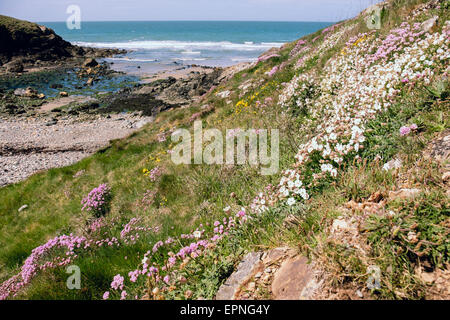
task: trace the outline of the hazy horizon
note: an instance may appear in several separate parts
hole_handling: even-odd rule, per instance
[[[66,11],[68,6],[74,4],[80,6],[82,22],[153,21],[199,21],[278,22],[335,22],[347,19],[355,16],[367,7],[381,0],[244,0],[230,0],[226,1],[212,0],[167,0],[163,2],[154,0],[145,1],[139,0],[100,0],[96,1],[88,0],[40,0],[38,5],[42,10],[36,10],[36,0],[1,0],[0,7],[0,14],[35,22],[64,22],[69,15]]]

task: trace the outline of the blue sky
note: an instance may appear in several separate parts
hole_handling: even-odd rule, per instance
[[[372,4],[379,2],[379,0],[0,0],[0,13],[22,19],[33,21],[65,21],[68,16],[66,12],[67,7],[72,4],[80,5],[83,21],[149,20],[246,20],[269,21],[324,21],[329,22],[342,20],[355,16],[362,10]]]

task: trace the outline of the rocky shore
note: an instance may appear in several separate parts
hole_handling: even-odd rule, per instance
[[[203,96],[228,76],[230,72],[219,68],[196,66],[184,66],[166,73],[152,74],[142,74],[140,78],[130,82],[123,73],[113,71],[107,62],[97,61],[96,58],[116,55],[124,52],[118,50],[83,48],[71,45],[46,27],[0,15],[0,41],[8,45],[0,47],[0,187],[23,180],[35,173],[43,170],[70,165],[108,145],[110,140],[124,138],[152,121],[161,112],[171,109],[189,105]]]
[[[107,57],[126,52],[122,50],[110,49],[100,49],[88,48],[76,46],[64,40],[51,29],[34,23],[0,15],[0,56],[0,73],[12,73],[12,74],[45,69],[50,69],[70,63],[74,65],[80,63],[80,59],[84,59],[87,57]]]

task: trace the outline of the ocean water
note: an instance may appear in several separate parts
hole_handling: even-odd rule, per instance
[[[130,73],[155,72],[192,64],[211,66],[227,66],[242,62],[253,61],[262,53],[273,47],[279,47],[286,43],[330,25],[332,23],[320,22],[257,22],[193,21],[135,22],[83,22],[81,30],[69,30],[63,22],[54,23],[42,22],[66,40],[78,45],[105,48],[118,48],[130,50],[128,54],[107,60],[113,62],[116,69]]]

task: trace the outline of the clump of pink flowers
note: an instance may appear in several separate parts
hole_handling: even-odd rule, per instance
[[[281,56],[278,54],[270,54],[268,55],[264,55],[258,58],[257,62],[267,61],[268,60],[272,58],[279,57]]]
[[[270,71],[269,71],[268,75],[271,77],[280,69],[278,68],[280,67],[276,66]]]
[[[161,168],[160,167],[156,167],[146,173],[146,177],[147,175],[151,181],[154,182],[161,176],[163,172]]]
[[[106,184],[102,184],[92,190],[81,202],[83,211],[92,212],[96,217],[100,217],[106,214],[109,208],[109,203],[111,199],[111,191],[110,187]]]
[[[405,136],[409,135],[412,131],[414,131],[418,129],[418,126],[415,124],[413,124],[409,126],[402,126],[400,129],[400,134],[401,136]]]

